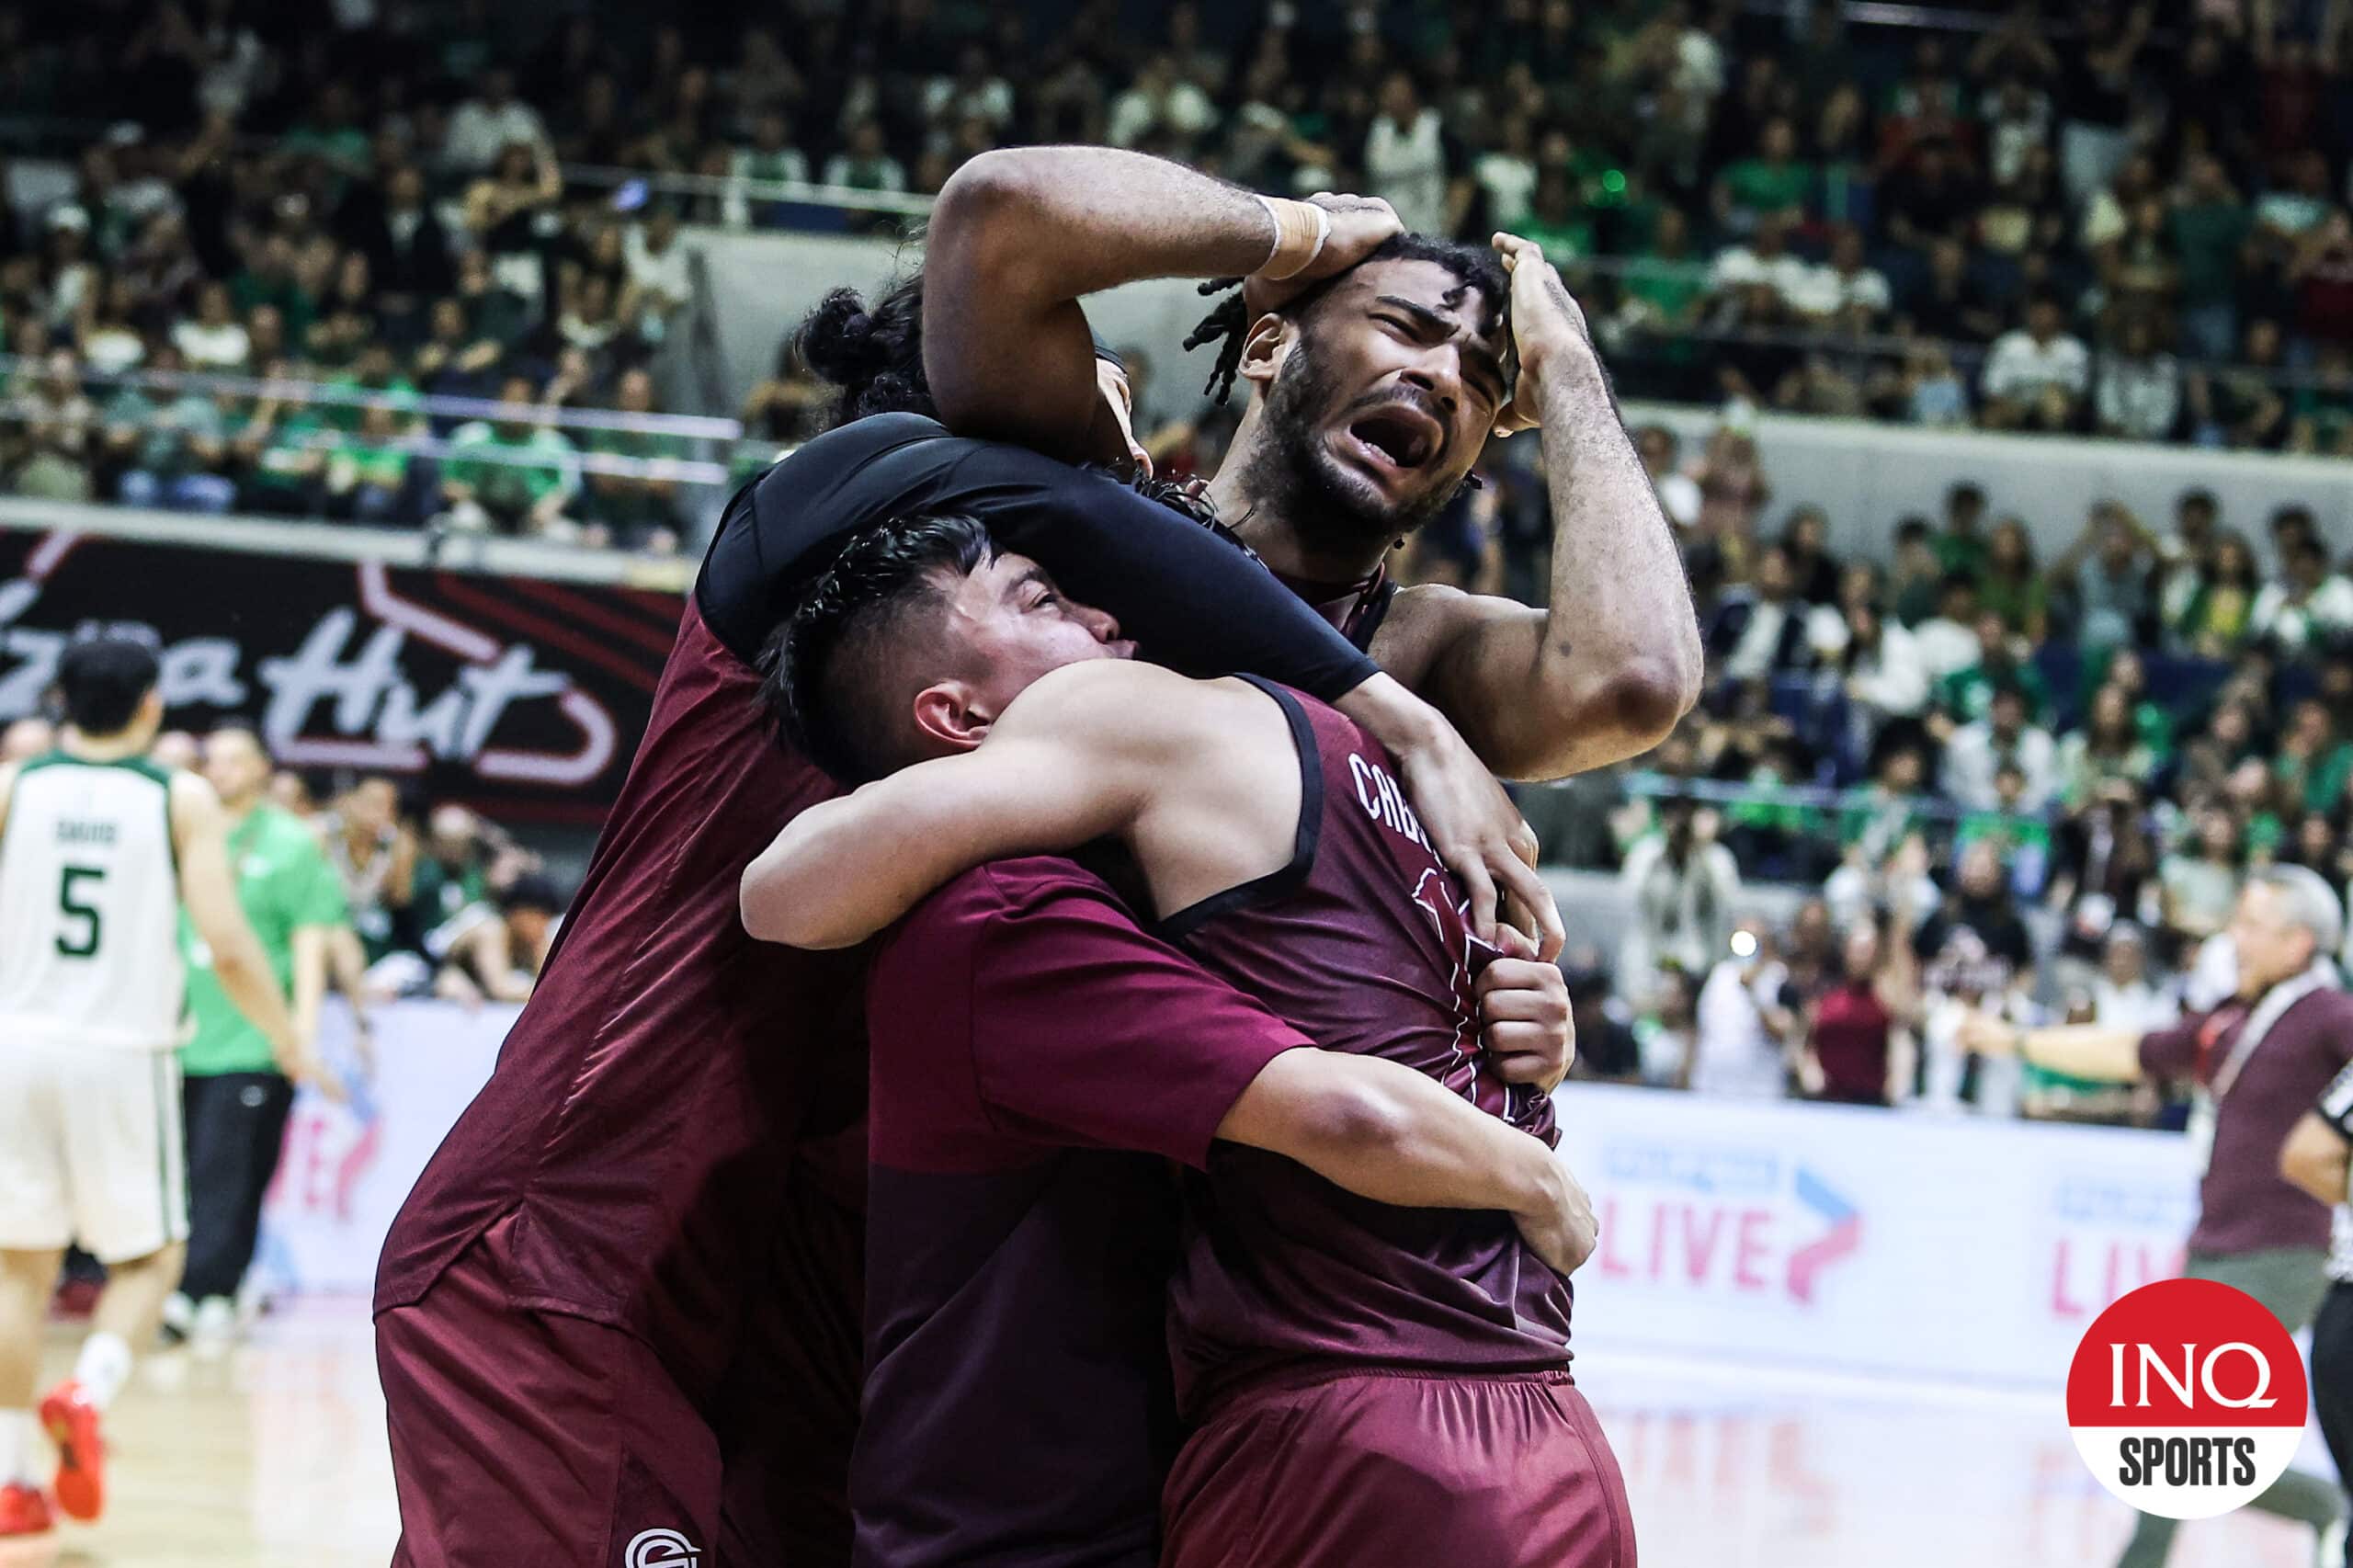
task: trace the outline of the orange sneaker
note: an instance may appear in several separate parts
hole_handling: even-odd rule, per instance
[[[48,1533],[52,1528],[52,1521],[45,1497],[37,1487],[20,1483],[10,1483],[0,1486],[0,1541],[17,1540]]]
[[[53,1486],[60,1510],[71,1518],[85,1522],[98,1517],[104,1504],[104,1448],[99,1429],[100,1412],[76,1380],[68,1379],[49,1392],[38,1410],[40,1422],[58,1451],[59,1460]]]

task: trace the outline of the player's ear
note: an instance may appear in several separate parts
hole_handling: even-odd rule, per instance
[[[977,701],[977,695],[961,681],[942,681],[926,688],[915,697],[912,712],[914,721],[930,748],[960,752],[974,749],[984,740],[995,716]]]
[[[1239,379],[1256,387],[1271,382],[1297,336],[1296,325],[1290,317],[1269,312],[1257,317],[1245,338],[1236,372]]]

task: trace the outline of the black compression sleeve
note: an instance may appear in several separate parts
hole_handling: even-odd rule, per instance
[[[982,521],[1001,547],[1037,558],[1073,597],[1111,611],[1153,660],[1195,676],[1249,672],[1333,701],[1377,672],[1373,663],[1243,551],[1209,529],[1101,473],[1075,469],[1023,448],[947,437],[933,421],[887,414],[862,420],[812,440],[733,501],[697,581],[696,597],[707,622],[737,656],[750,661],[841,539],[888,518],[928,511],[961,512]]]
[[[1248,672],[1300,689],[1326,701],[1336,700],[1378,672],[1374,663],[1243,551],[1199,524],[1102,476],[1073,472],[1043,504],[988,510],[983,517],[1001,547],[1037,558],[1072,597],[1110,611],[1152,660],[1188,675],[1206,676]]]

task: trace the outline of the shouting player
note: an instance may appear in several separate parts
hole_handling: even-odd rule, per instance
[[[754,664],[774,628],[843,540],[899,512],[904,495],[954,496],[1003,542],[1021,548],[1134,625],[1174,666],[1202,675],[1252,669],[1338,702],[1395,748],[1449,863],[1501,882],[1559,933],[1522,822],[1456,734],[1237,549],[1120,483],[1023,449],[949,437],[927,418],[865,419],[811,442],[733,498],[698,579],[637,756],[538,991],[507,1037],[491,1081],[452,1131],[395,1221],[378,1275],[378,1346],[404,1528],[402,1564],[618,1563],[660,1550],[799,1567],[846,1561],[850,1528],[843,1484],[858,1392],[864,1068],[858,957],[756,951],[738,923],[735,886],[745,865],[796,812],[835,793],[821,771],[773,744]]]
[[[1065,599],[1034,562],[998,551],[970,519],[925,516],[854,547],[779,636],[780,705],[811,754],[869,785],[801,814],[745,877],[744,915],[756,935],[819,949],[865,940],[948,881],[999,857],[1115,840],[1132,855],[1160,932],[1320,1047],[1400,1062],[1547,1145],[1558,1139],[1547,1096],[1506,1083],[1480,1048],[1494,949],[1478,940],[1380,744],[1336,710],[1270,682],[1188,680],[1134,661],[1106,617]],[[1261,1138],[1205,1139],[1233,1085],[1207,1073],[1167,1092],[1203,1096],[1167,1151],[1207,1165],[1188,1189],[1186,1249],[1170,1298],[1180,1412],[1195,1428],[1167,1484],[1165,1563],[1267,1562],[1306,1568],[1378,1562],[1631,1568],[1635,1547],[1622,1484],[1606,1442],[1568,1373],[1569,1287],[1499,1213],[1395,1208],[1340,1187]],[[962,921],[933,905],[895,934],[873,976],[878,1032],[930,1045],[946,1084],[995,1065],[957,1061],[958,1023],[972,988],[941,984],[908,947],[957,938]],[[925,1194],[878,1172],[876,1236]],[[970,1146],[918,1151],[877,1125],[877,1167],[912,1155],[953,1165]],[[1149,1056],[1097,1089],[1142,1099],[1163,1092]],[[1034,1030],[1086,1033],[1100,1014],[1059,1012],[1039,998]],[[938,1504],[938,1498],[860,1498],[886,1518]],[[903,1400],[877,1413],[898,1417],[862,1454],[921,1421]],[[1134,1111],[1098,1108],[1097,1128],[1136,1125]],[[876,1320],[878,1367],[890,1359],[892,1322]]]
[[[267,1044],[278,1070],[298,1081],[318,1075],[263,950],[239,906],[222,803],[204,779],[146,760],[164,715],[155,653],[136,641],[111,637],[75,643],[58,665],[69,725],[51,753],[0,770],[0,1542],[49,1528],[48,1503],[33,1482],[34,1395],[42,1326],[66,1245],[76,1241],[109,1269],[72,1377],[42,1400],[38,1418],[58,1449],[55,1499],[72,1518],[96,1518],[105,1499],[100,1415],[127,1380],[137,1350],[155,1339],[166,1296],[178,1282],[188,1222],[176,1049],[181,1032],[185,973],[179,949],[180,908],[210,952],[218,989]]]
[[[1258,198],[1176,164],[1111,148],[1049,147],[991,152],[964,164],[943,189],[926,233],[921,352],[938,416],[951,428],[1071,454],[1081,450],[1093,382],[1080,296],[1142,278],[1251,276],[1196,335],[1223,340],[1216,383],[1246,382],[1252,399],[1209,491],[1222,517],[1276,571],[1351,631],[1385,670],[1439,708],[1496,771],[1517,778],[1552,778],[1649,750],[1696,700],[1703,659],[1677,545],[1620,417],[1581,312],[1533,243],[1497,234],[1493,253],[1400,233],[1383,205],[1339,196],[1307,204]],[[1548,608],[1431,585],[1399,589],[1385,577],[1384,557],[1397,540],[1438,514],[1467,479],[1489,436],[1540,428],[1554,526]],[[1344,271],[1324,266],[1333,237],[1385,221],[1389,236]],[[1275,259],[1261,265],[1270,225],[1276,232]]]

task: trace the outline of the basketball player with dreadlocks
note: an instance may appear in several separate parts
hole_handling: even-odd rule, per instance
[[[1023,448],[952,436],[916,413],[858,419],[806,445],[733,498],[697,580],[637,755],[540,988],[508,1034],[491,1080],[445,1140],[391,1229],[376,1283],[377,1343],[403,1525],[401,1568],[705,1561],[827,1568],[849,1559],[847,1460],[858,1401],[866,1064],[858,1005],[863,955],[756,951],[738,920],[736,883],[750,858],[800,810],[835,792],[830,780],[770,734],[756,662],[770,632],[846,539],[916,504],[949,501],[1131,624],[1158,656],[1188,674],[1253,671],[1332,700],[1391,744],[1441,858],[1487,892],[1478,924],[1490,927],[1499,884],[1558,947],[1559,926],[1518,815],[1455,733],[1230,543],[1117,481]],[[837,358],[872,369],[847,413],[893,403],[889,338],[835,312]],[[1337,232],[1321,264],[1336,268],[1363,252]],[[1088,427],[1118,434],[1122,408],[1108,403]]]
[[[1246,272],[1272,242],[1273,252],[1194,335],[1222,345],[1213,390],[1246,382],[1251,402],[1209,492],[1223,522],[1392,675],[1442,710],[1490,766],[1510,778],[1552,778],[1640,754],[1659,741],[1697,698],[1702,661],[1689,592],[1670,529],[1621,422],[1581,312],[1535,244],[1498,233],[1490,251],[1396,232],[1339,272],[1322,266],[1330,235],[1367,221],[1359,199],[1322,197],[1308,204],[1259,198],[1177,165],[1113,148],[1051,147],[993,151],[966,163],[944,187],[927,232],[922,358],[938,417],[951,428],[1072,456],[1086,441],[1095,389],[1081,296],[1145,278]],[[1385,576],[1391,545],[1439,513],[1468,478],[1490,435],[1540,429],[1555,525],[1548,609],[1435,585],[1399,588]]]

